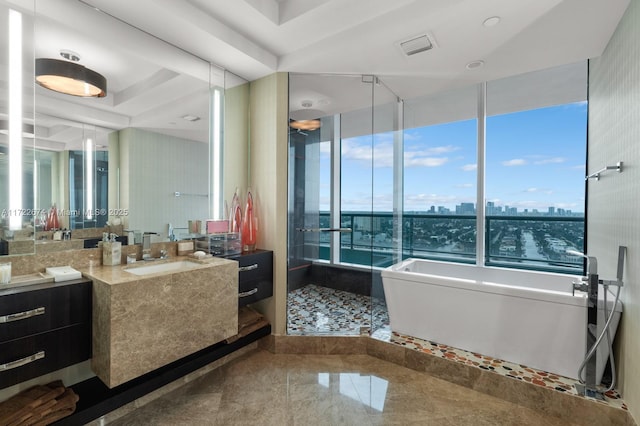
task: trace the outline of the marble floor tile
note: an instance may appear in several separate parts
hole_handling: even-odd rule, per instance
[[[110,423],[117,426],[134,425],[391,425],[568,425],[558,419],[537,411],[388,362],[366,355],[304,355],[274,354],[261,350],[257,350],[178,388]],[[249,379],[253,374],[255,381]]]

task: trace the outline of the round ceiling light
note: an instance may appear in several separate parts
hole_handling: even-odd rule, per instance
[[[82,97],[105,97],[107,93],[107,82],[104,76],[75,62],[45,58],[37,58],[35,65],[36,82],[41,86],[50,90],[65,94]]]
[[[498,16],[493,16],[488,18],[483,21],[483,26],[488,27],[492,27],[497,25],[501,20],[502,19]]]
[[[484,65],[484,61],[480,60],[476,60],[476,61],[469,62],[466,66],[467,69],[471,70],[479,68],[483,66]]]

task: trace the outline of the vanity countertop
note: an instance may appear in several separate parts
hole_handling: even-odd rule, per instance
[[[128,270],[136,268],[175,262],[184,261],[195,263],[201,265],[185,270],[184,272],[204,269],[217,266],[230,265],[237,265],[237,262],[219,257],[210,257],[202,259],[197,259],[190,256],[176,256],[166,259],[160,259],[149,261],[138,261],[132,264],[124,264],[112,266],[100,265],[93,265],[79,270],[84,277],[92,280],[96,280],[109,285],[115,285],[137,281],[142,279],[168,275],[165,271],[141,276],[128,272]],[[174,273],[183,271],[172,271]]]

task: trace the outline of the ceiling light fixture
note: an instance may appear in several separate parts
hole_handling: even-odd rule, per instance
[[[291,120],[289,124],[291,128],[302,130],[312,131],[317,129],[322,126],[320,120],[315,119],[313,120]]]
[[[181,117],[182,118],[187,121],[194,122],[199,120],[202,119],[198,116],[188,114]]]
[[[485,64],[484,61],[480,60],[474,60],[476,61],[469,62],[466,66],[467,69],[471,70],[476,69],[481,67]]]
[[[62,60],[46,58],[37,58],[35,66],[36,82],[41,86],[50,90],[65,94],[82,97],[105,97],[107,93],[107,82],[105,77],[100,74],[77,63],[80,58],[78,54],[70,51],[63,50],[59,54],[67,60]]]
[[[483,26],[488,27],[492,27],[497,25],[501,20],[502,19],[498,16],[493,16],[484,20],[483,25]]]

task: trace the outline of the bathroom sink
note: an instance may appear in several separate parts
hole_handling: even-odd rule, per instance
[[[146,266],[135,267],[124,269],[129,273],[142,276],[142,275],[146,275],[167,272],[178,272],[195,268],[201,266],[201,264],[189,261],[183,260],[181,261],[155,264]]]

